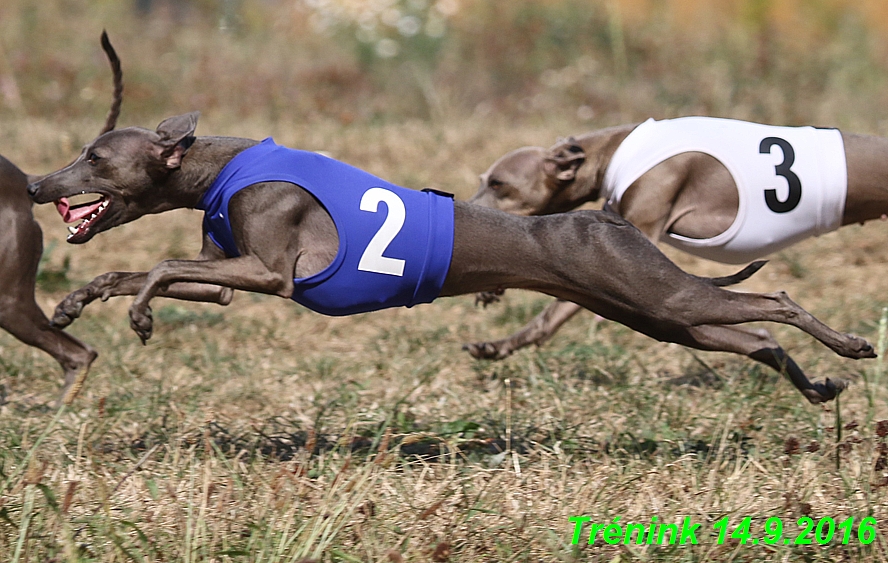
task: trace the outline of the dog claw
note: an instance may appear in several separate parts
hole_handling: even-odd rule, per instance
[[[836,398],[847,386],[847,382],[843,380],[832,381],[830,378],[826,378],[824,382],[814,382],[812,388],[807,389],[802,392],[811,404],[818,404],[830,401]]]
[[[147,341],[151,338],[152,334],[151,330],[146,331],[133,327],[133,329],[136,333],[140,340],[143,345],[147,345]]]

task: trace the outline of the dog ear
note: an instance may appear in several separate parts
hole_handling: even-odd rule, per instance
[[[561,182],[569,182],[575,179],[577,171],[584,162],[586,158],[585,150],[572,137],[567,139],[560,139],[548,152],[544,158],[543,165],[543,170],[547,176]]]
[[[185,114],[168,118],[158,125],[156,132],[160,138],[157,144],[160,149],[160,158],[164,160],[166,167],[172,169],[180,167],[182,158],[190,147],[194,140],[194,134],[200,112],[192,112]]]

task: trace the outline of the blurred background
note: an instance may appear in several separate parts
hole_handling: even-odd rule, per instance
[[[218,118],[379,123],[408,119],[446,120],[497,115],[520,121],[559,119],[574,122],[578,132],[588,125],[694,113],[789,124],[819,124],[877,130],[887,116],[888,4],[882,0],[510,0],[504,3],[479,0],[66,0],[5,0],[0,6],[0,122],[25,116],[62,120],[102,116],[111,87],[97,38],[104,27],[122,55],[127,87],[123,121],[141,123],[173,111],[201,110]]]
[[[0,5],[0,153],[30,173],[42,173],[66,165],[98,131],[110,104],[112,78],[98,39],[105,28],[122,59],[125,87],[120,126],[153,127],[169,115],[201,110],[198,134],[267,138],[297,148],[319,150],[411,189],[432,186],[466,199],[476,190],[478,176],[499,156],[522,145],[550,146],[557,138],[617,124],[694,114],[736,118],[782,125],[814,125],[888,136],[888,2],[877,0],[385,0],[54,0],[4,0]],[[44,260],[60,267],[71,257],[74,278],[91,279],[98,269],[144,269],[160,258],[150,237],[144,243],[148,253],[128,252],[93,260],[93,250],[63,244],[66,231],[50,206],[34,208],[49,244],[60,243]],[[103,235],[108,244],[138,242],[146,233],[125,227]],[[670,253],[684,268],[720,274],[719,266]],[[200,240],[171,248],[175,257],[191,256]],[[872,258],[876,240],[865,240],[862,254]],[[198,221],[197,215],[182,222],[186,231]]]
[[[125,87],[121,124],[154,128],[166,116],[201,110],[198,134],[268,137],[295,148],[321,151],[410,188],[437,187],[467,199],[475,190],[478,176],[499,156],[522,145],[550,146],[557,138],[617,124],[694,114],[736,118],[782,125],[814,125],[888,136],[888,3],[883,0],[465,0],[59,0],[4,0],[0,5],[0,153],[30,173],[42,173],[65,165],[97,134],[111,100],[110,72],[98,40],[105,28],[122,59]],[[97,269],[148,267],[164,255],[119,252],[95,262],[90,250],[62,244],[66,232],[49,205],[34,209],[49,242],[62,243],[44,259],[62,265],[70,256],[74,278],[91,279]],[[142,240],[144,232],[120,229],[102,236],[111,244]],[[672,254],[683,267],[710,272],[715,265]],[[199,241],[169,249],[177,257],[192,255]],[[873,257],[875,240],[865,240],[862,255]],[[152,253],[157,244],[149,238],[143,243]],[[199,218],[183,221],[187,231]]]

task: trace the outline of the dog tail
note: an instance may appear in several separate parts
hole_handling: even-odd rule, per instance
[[[753,262],[737,273],[728,276],[713,278],[706,278],[713,286],[721,287],[733,285],[741,282],[749,278],[764,266],[769,261],[765,260],[761,260]]]
[[[101,135],[114,129],[119,116],[122,101],[123,87],[123,80],[121,66],[119,58],[109,39],[104,29],[101,36],[101,46],[105,52],[111,66],[113,77],[113,94],[112,103],[106,118],[105,123],[99,135]]]

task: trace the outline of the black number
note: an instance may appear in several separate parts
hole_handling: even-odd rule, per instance
[[[761,154],[771,154],[771,148],[775,145],[779,146],[783,153],[784,159],[780,164],[775,166],[776,174],[785,178],[788,182],[789,192],[786,200],[782,201],[779,200],[775,189],[765,189],[765,200],[768,208],[777,213],[786,213],[796,208],[801,199],[802,191],[801,182],[797,175],[791,170],[795,157],[793,148],[785,139],[774,137],[768,137],[761,141],[759,149]]]

